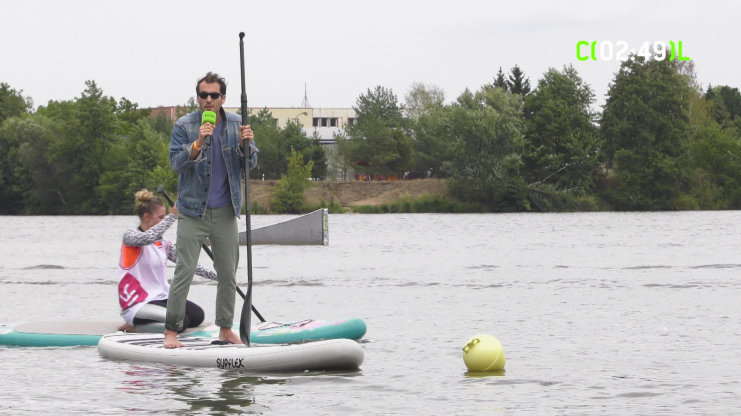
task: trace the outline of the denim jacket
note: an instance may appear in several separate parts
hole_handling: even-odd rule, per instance
[[[169,150],[171,167],[178,175],[178,197],[176,202],[179,212],[191,217],[202,218],[206,209],[210,185],[211,164],[213,151],[220,150],[225,161],[233,208],[238,218],[240,214],[242,202],[242,178],[244,166],[244,155],[240,146],[239,133],[239,127],[241,123],[241,116],[230,112],[225,112],[222,108],[222,130],[220,138],[221,149],[215,149],[211,146],[199,153],[194,160],[190,160],[190,154],[191,144],[198,138],[202,117],[202,111],[198,110],[184,116],[177,120],[173,128]],[[253,140],[250,150],[250,170],[256,166],[258,149],[254,145]]]

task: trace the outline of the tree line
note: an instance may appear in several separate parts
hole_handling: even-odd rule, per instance
[[[106,96],[94,81],[88,81],[79,98],[63,101],[52,101],[34,111],[32,100],[5,83],[0,83],[0,148],[5,149],[0,154],[0,214],[88,215],[103,214],[128,214],[132,212],[134,192],[143,188],[154,189],[162,183],[171,194],[176,191],[177,177],[169,165],[169,145],[173,122],[166,114],[151,116],[151,109],[141,109],[126,98],[116,99]],[[266,109],[253,114],[251,121],[257,136],[256,143],[260,150],[258,167],[251,172],[253,178],[279,178],[287,173],[292,149],[302,164],[312,163],[311,176],[318,177],[326,176],[326,156],[317,138],[307,137],[300,125],[290,122],[285,128],[277,128],[271,115]],[[198,108],[193,98],[179,108],[179,117]]]
[[[692,63],[636,58],[624,62],[610,84],[602,111],[594,111],[595,95],[572,66],[548,70],[533,87],[518,65],[505,74],[500,69],[490,82],[473,91],[467,89],[452,102],[446,102],[444,92],[434,85],[414,84],[402,103],[392,90],[378,85],[359,95],[354,107],[358,121],[337,134],[335,151],[327,152],[316,137],[307,136],[301,125],[292,121],[279,128],[266,108],[252,113],[250,119],[260,151],[258,167],[251,172],[252,178],[286,179],[291,171],[317,178],[330,178],[358,173],[372,177],[446,177],[452,196],[473,211],[674,210],[679,209],[737,209],[741,207],[741,92],[730,86],[699,87]],[[164,184],[169,191],[175,191],[177,178],[169,167],[169,139],[173,123],[166,115],[155,116],[128,100],[109,97],[91,80],[79,97],[65,101],[52,101],[34,111],[32,100],[5,83],[0,83],[0,209],[0,214],[130,214],[134,191]],[[285,207],[301,205],[290,192],[302,192],[306,188],[296,179],[280,188]],[[182,115],[197,108],[193,99],[179,108]]]
[[[571,65],[559,70],[550,68],[531,90],[530,82],[516,65],[507,76],[500,70],[491,82],[474,91],[466,90],[451,103],[446,103],[443,91],[434,86],[414,84],[402,105],[392,90],[379,86],[360,95],[356,102],[357,122],[338,137],[338,151],[342,159],[372,175],[399,175],[403,172],[413,172],[415,176],[447,178],[451,194],[475,211],[540,211],[741,209],[741,92],[731,86],[709,86],[703,91],[696,79],[693,63],[637,57],[623,62],[609,86],[602,112],[594,111],[595,95]]]

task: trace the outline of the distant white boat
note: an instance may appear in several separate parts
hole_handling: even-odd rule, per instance
[[[321,208],[314,211],[289,220],[255,229],[251,231],[252,244],[269,245],[328,245],[328,209]],[[246,245],[246,232],[239,232],[239,245]]]

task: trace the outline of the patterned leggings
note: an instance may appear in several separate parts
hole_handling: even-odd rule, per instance
[[[138,332],[163,332],[166,315],[167,300],[150,301],[139,310],[134,318],[133,323],[136,327]],[[186,300],[186,308],[182,331],[188,328],[197,327],[203,323],[205,316],[203,309],[193,302]]]

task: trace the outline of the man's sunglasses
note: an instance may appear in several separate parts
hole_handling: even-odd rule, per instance
[[[206,92],[198,92],[198,96],[202,99],[205,99],[210,96],[212,100],[213,99],[217,99],[223,95],[219,92],[214,92],[210,93]]]

